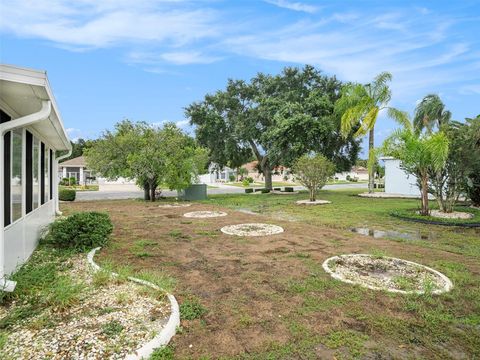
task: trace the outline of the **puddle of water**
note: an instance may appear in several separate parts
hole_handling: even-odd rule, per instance
[[[365,236],[369,236],[375,238],[391,238],[407,240],[432,240],[436,239],[436,234],[431,232],[427,233],[422,233],[418,231],[416,232],[402,232],[391,230],[379,230],[367,228],[352,228],[351,231]]]

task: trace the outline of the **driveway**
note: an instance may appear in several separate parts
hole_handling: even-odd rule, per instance
[[[139,189],[137,190],[130,185],[116,185],[113,187],[103,188],[98,191],[91,191],[77,192],[77,196],[76,199],[80,201],[105,200],[141,198],[143,197],[143,191]],[[244,188],[220,184],[216,184],[215,188],[211,187],[207,188],[207,195],[244,193]],[[326,185],[323,189],[330,190],[356,188],[367,188],[367,183],[352,183],[349,184]],[[177,191],[163,190],[161,195],[168,197],[177,197]],[[303,190],[303,186],[297,186],[294,190]]]

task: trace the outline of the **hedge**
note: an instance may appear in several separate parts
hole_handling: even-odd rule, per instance
[[[68,189],[60,188],[59,191],[59,200],[64,201],[74,201],[76,197],[76,191],[72,189]]]

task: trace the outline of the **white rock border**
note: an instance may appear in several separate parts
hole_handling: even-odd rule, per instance
[[[166,293],[167,296],[170,303],[171,311],[170,316],[166,325],[162,329],[158,335],[135,351],[135,352],[126,356],[124,360],[139,360],[149,358],[156,348],[159,348],[167,345],[176,332],[177,327],[180,326],[180,315],[179,306],[175,298],[172,294]],[[98,247],[90,251],[87,255],[87,260],[95,272],[101,270],[100,266],[94,262],[93,258],[96,252],[102,248]],[[130,281],[150,287],[156,290],[163,290],[151,282],[132,277],[127,277]],[[111,272],[112,276],[117,277],[117,273]]]
[[[331,204],[331,201],[323,200],[317,200],[313,201],[307,200],[299,200],[295,202],[297,203],[295,204],[300,205],[318,205]]]
[[[294,195],[299,194],[299,191],[288,192],[275,190],[273,190],[269,192],[271,193],[269,194],[280,195]]]
[[[261,223],[242,223],[244,224],[228,225],[223,227],[219,230],[224,233],[228,235],[243,236],[268,236],[283,233],[284,229],[280,226],[276,225]],[[240,230],[238,229],[245,226],[254,226],[261,227],[265,228],[259,231],[265,231],[265,233],[259,233],[256,231],[249,232]]]
[[[194,212],[189,212],[184,214],[183,216],[189,218],[210,218],[227,216],[228,215],[226,212],[218,211],[192,211]]]
[[[168,203],[170,204],[166,204],[158,205],[159,208],[179,208],[188,207],[192,205],[191,203]]]
[[[334,256],[329,258],[325,260],[322,264],[323,269],[334,278],[343,282],[351,284],[358,285],[373,290],[381,290],[389,292],[405,294],[423,294],[425,291],[418,290],[414,290],[408,291],[397,289],[387,288],[374,286],[359,282],[347,279],[340,275],[334,272],[328,265],[330,261],[339,259],[343,257],[372,257],[372,254],[343,254],[345,255]],[[448,292],[453,289],[453,283],[448,277],[436,270],[427,266],[421,264],[406,260],[398,258],[390,257],[385,256],[384,258],[394,260],[399,260],[408,264],[422,267],[426,270],[431,272],[439,276],[445,283],[444,289],[439,289],[432,291],[432,294],[436,294],[436,295]]]
[[[435,218],[444,219],[455,219],[468,220],[474,218],[474,213],[455,211],[448,213],[442,212],[438,210],[431,210],[430,212],[430,216]]]

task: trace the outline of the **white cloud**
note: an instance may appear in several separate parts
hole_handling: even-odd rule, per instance
[[[148,64],[154,65],[163,62],[165,62],[177,65],[198,64],[207,64],[215,62],[221,60],[222,58],[218,56],[214,56],[206,55],[199,51],[175,51],[158,54],[153,52],[133,52],[128,55],[128,61],[133,63]]]
[[[286,0],[265,0],[267,3],[283,8],[295,11],[310,13],[314,13],[318,11],[319,7],[311,5],[305,3],[288,1]]]
[[[69,2],[65,0],[56,0],[48,1],[44,0],[32,1],[24,0],[18,1],[4,0],[2,4],[2,17],[10,20],[1,22],[0,29],[25,37],[37,37],[45,39],[74,48],[94,48],[124,45],[131,43],[140,44],[145,42],[170,43],[179,46],[216,35],[218,30],[215,25],[216,16],[213,10],[201,8],[195,9],[188,7],[182,7],[180,2],[174,7],[169,6],[168,2],[142,1],[103,1],[81,0],[74,2]]]
[[[190,125],[190,121],[187,119],[178,121],[175,123],[177,127],[182,128],[186,127]]]

